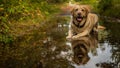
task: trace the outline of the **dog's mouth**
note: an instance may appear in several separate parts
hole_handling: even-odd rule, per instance
[[[76,19],[79,23],[80,22],[83,20],[83,17],[81,16],[77,16]]]

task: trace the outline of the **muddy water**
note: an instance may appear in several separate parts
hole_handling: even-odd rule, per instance
[[[120,23],[114,22],[106,22],[101,20],[101,21],[106,28],[105,30],[99,30],[98,37],[97,39],[96,35],[92,35],[87,37],[82,37],[78,40],[69,42],[71,41],[66,40],[67,33],[70,20],[70,16],[58,16],[51,19],[50,20],[52,21],[48,21],[44,23],[43,22],[43,26],[37,30],[33,31],[34,33],[25,37],[31,38],[28,40],[24,40],[24,37],[20,37],[20,39],[15,43],[16,47],[12,48],[8,48],[3,50],[2,58],[0,64],[0,68],[120,68],[120,31],[119,33],[120,26],[119,28]],[[18,46],[19,45],[21,46]]]
[[[46,45],[51,46],[49,48],[47,47],[48,52],[46,54],[46,59],[42,59],[43,68],[119,68],[120,66],[120,49],[119,51],[120,43],[120,37],[119,39],[120,33],[118,29],[120,29],[119,25],[120,25],[119,23],[115,22],[105,22],[101,20],[106,28],[105,30],[99,30],[98,36],[98,40],[93,34],[93,36],[85,37],[80,38],[79,40],[70,42],[71,41],[66,40],[67,33],[68,29],[68,24],[70,20],[68,19],[65,23],[60,22],[56,22],[58,23],[58,26],[53,29],[50,30],[50,35],[48,39],[50,40],[46,42]],[[55,41],[56,42],[51,43],[51,41]],[[65,16],[67,17],[69,18],[69,16]],[[49,42],[49,45],[48,44]]]

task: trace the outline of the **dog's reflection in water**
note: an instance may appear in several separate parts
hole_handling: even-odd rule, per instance
[[[97,41],[97,36],[95,35],[91,36],[90,34],[90,36],[82,37],[77,40],[75,40],[71,41],[72,45],[72,49],[74,54],[73,59],[72,58],[73,62],[74,62],[78,65],[83,65],[87,63],[90,59],[89,55],[88,57],[88,52],[93,49],[97,47],[98,42]]]

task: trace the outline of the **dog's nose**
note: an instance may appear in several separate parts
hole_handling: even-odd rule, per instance
[[[78,13],[79,17],[81,14],[82,13]]]

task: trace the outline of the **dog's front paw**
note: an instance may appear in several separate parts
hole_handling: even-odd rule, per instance
[[[79,38],[77,36],[73,36],[72,39],[73,40],[77,40]]]
[[[71,36],[67,36],[66,38],[67,40],[71,40],[72,37]]]

